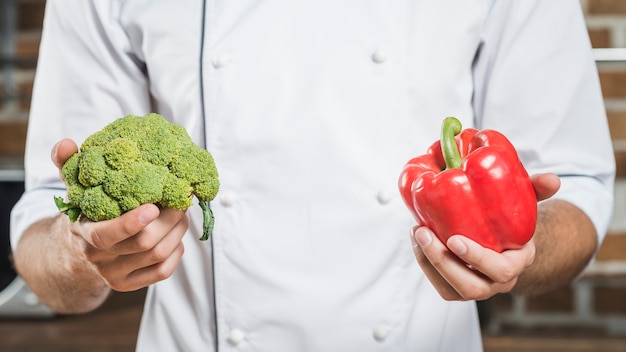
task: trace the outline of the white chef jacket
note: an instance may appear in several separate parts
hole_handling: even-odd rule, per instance
[[[154,111],[185,127],[195,141],[212,152],[220,173],[221,189],[211,205],[216,219],[211,242],[199,242],[202,217],[197,206],[190,208],[190,233],[184,238],[185,255],[172,277],[149,288],[137,347],[138,351],[477,351],[483,347],[474,302],[447,302],[440,298],[415,261],[408,236],[413,221],[396,188],[400,169],[409,158],[421,154],[438,138],[442,118],[457,115],[465,127],[494,128],[504,132],[517,147],[529,173],[555,172],[562,176],[562,188],[557,197],[573,202],[590,216],[602,237],[611,215],[614,163],[598,80],[578,1],[489,1],[485,0],[409,1],[260,1],[48,0],[34,92],[25,161],[27,190],[13,212],[12,242],[15,247],[25,227],[38,219],[58,213],[51,197],[65,194],[64,186],[49,158],[51,146],[64,136],[79,142],[117,117]]]

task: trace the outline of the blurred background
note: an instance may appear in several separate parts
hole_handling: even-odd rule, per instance
[[[581,0],[599,71],[617,163],[616,198],[614,220],[596,260],[579,282],[543,295],[533,296],[500,295],[479,303],[486,351],[626,351],[626,0]],[[145,290],[129,293],[114,293],[103,307],[92,313],[79,316],[60,316],[51,314],[24,285],[12,269],[10,257],[8,212],[23,190],[23,155],[30,100],[46,0],[0,0],[0,351],[133,351]]]

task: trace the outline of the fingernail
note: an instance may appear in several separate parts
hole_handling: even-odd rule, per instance
[[[457,255],[461,256],[466,254],[468,249],[466,245],[461,240],[457,238],[452,238],[448,243],[448,247],[451,251]]]
[[[56,153],[58,146],[59,142],[58,142],[52,147],[51,154],[51,159],[54,160],[55,158]]]
[[[420,246],[421,247],[425,247],[431,244],[432,240],[432,236],[430,232],[427,230],[420,229],[422,230],[417,230],[415,233],[415,239]]]

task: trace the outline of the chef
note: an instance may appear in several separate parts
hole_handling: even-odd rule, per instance
[[[503,292],[537,293],[571,282],[586,268],[602,240],[611,216],[614,161],[598,79],[579,1],[512,0],[376,1],[48,0],[33,96],[25,159],[26,191],[12,213],[12,243],[17,271],[43,302],[59,313],[82,313],[98,308],[111,290],[130,291],[149,286],[137,346],[137,351],[481,351],[482,345],[475,301]],[[186,212],[146,204],[110,221],[72,223],[56,209],[52,198],[67,192],[58,169],[87,136],[119,117],[157,112],[186,129],[196,143],[212,152],[222,187],[210,205],[216,220],[210,242],[200,242],[202,215],[195,205]],[[497,129],[511,139],[531,177],[540,202],[534,238],[520,249],[494,252],[459,234],[443,244],[427,227],[417,227],[397,189],[398,177],[404,163],[438,139],[442,118],[456,115],[465,127]]]

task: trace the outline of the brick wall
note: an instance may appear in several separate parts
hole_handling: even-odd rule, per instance
[[[598,62],[612,137],[614,141],[617,164],[616,196],[616,214],[610,230],[595,262],[585,276],[576,284],[542,295],[530,297],[507,295],[501,295],[480,304],[486,333],[499,333],[513,329],[546,333],[555,330],[572,329],[613,334],[626,334],[626,61]],[[12,39],[8,41],[0,35],[0,157],[7,156],[19,157],[23,154],[27,117],[45,4],[45,0],[0,0],[0,33],[7,24],[14,23],[15,32]],[[586,16],[590,37],[595,48],[626,48],[626,0],[581,0]]]
[[[617,167],[616,190],[616,210],[612,226],[600,253],[597,264],[602,265],[609,263],[617,264],[621,262],[626,263],[626,135],[626,56],[623,61],[609,62],[599,62],[598,65],[611,133],[614,144]],[[626,1],[620,0],[581,0],[586,13],[586,18],[593,46],[597,48],[626,48]]]
[[[45,0],[0,0],[0,157],[21,157],[24,151],[24,143],[28,113],[38,50],[45,5]]]
[[[486,321],[484,328],[487,333],[520,332],[527,332],[544,334],[569,332],[579,334],[591,334],[626,335],[626,48],[626,0],[581,0],[589,33],[593,47],[599,49],[609,48],[618,49],[608,53],[618,52],[622,59],[610,58],[604,50],[597,50],[598,66],[611,134],[614,144],[617,167],[615,213],[611,226],[598,254],[597,259],[582,278],[574,284],[542,295],[528,297],[512,295],[500,295],[481,303],[481,310]]]

